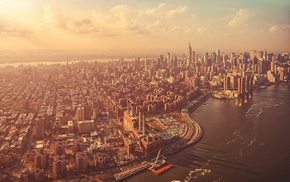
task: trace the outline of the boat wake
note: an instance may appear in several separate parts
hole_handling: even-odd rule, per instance
[[[192,178],[195,179],[200,176],[204,176],[206,174],[211,172],[211,170],[209,169],[199,168],[194,170],[193,170],[189,172],[188,176],[185,178],[184,182],[189,182]]]
[[[279,103],[266,102],[262,102],[258,103],[252,105],[245,114],[246,118],[248,116],[259,116],[263,113],[263,109],[266,108],[277,107],[285,103],[284,101],[280,101]]]
[[[250,146],[254,144],[255,141],[256,143],[256,137],[255,137],[246,145],[249,146]]]
[[[185,177],[184,182],[188,182],[192,179],[195,179],[199,177],[199,176],[203,176],[211,172],[211,170],[206,168],[206,166],[208,166],[210,164],[211,160],[210,158],[201,168],[198,168],[194,170],[191,170],[187,176]],[[216,157],[215,155],[214,158]]]
[[[238,156],[243,157],[244,153],[244,149],[245,151],[248,147],[251,151],[253,146],[258,146],[262,147],[266,144],[258,140],[257,137],[257,129],[261,123],[263,121],[259,118],[264,113],[262,112],[266,112],[268,108],[277,107],[285,103],[284,101],[273,102],[273,100],[269,100],[269,102],[261,102],[254,104],[249,108],[245,114],[245,116],[249,122],[250,126],[245,128],[245,125],[243,126],[244,128],[240,128],[233,132],[234,137],[235,138],[227,142],[227,145],[234,143],[238,143],[240,145],[240,149],[237,151],[238,155]],[[251,130],[249,132],[249,129],[253,129]],[[248,132],[243,132],[244,130]]]
[[[254,131],[259,125],[259,118],[264,111],[269,108],[276,107],[280,106],[280,105],[284,104],[284,101],[280,101],[279,103],[274,103],[270,101],[268,102],[263,102],[257,103],[252,105],[245,114],[245,116],[248,120],[253,122],[254,123],[253,127]]]
[[[227,144],[235,143],[235,142],[240,140],[244,140],[244,137],[240,134],[240,130],[237,130],[232,134],[236,137],[232,140],[227,142]]]
[[[241,135],[239,130],[237,130],[232,134],[235,136],[240,139],[244,139]]]

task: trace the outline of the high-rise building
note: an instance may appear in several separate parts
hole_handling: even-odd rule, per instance
[[[256,50],[252,50],[254,51],[250,51],[250,59],[253,60],[254,60],[254,59],[256,56]]]
[[[172,66],[171,61],[171,57],[169,52],[167,52],[167,67],[171,67]]]
[[[245,90],[246,92],[250,92],[250,77],[249,76],[245,76]]]
[[[36,168],[43,169],[45,170],[47,167],[47,155],[45,154],[43,154],[39,152],[37,152],[34,157],[34,163]]]
[[[260,59],[259,61],[258,59],[258,74],[265,74],[267,70],[267,62],[264,60]]]
[[[279,79],[280,81],[284,81],[284,78],[286,74],[286,69],[283,67],[278,67],[277,70],[279,75]]]
[[[216,51],[216,61],[218,65],[220,62],[221,57],[220,52],[220,50],[218,48]]]
[[[263,59],[266,61],[268,61],[268,55],[266,50],[264,50],[263,55]]]
[[[88,169],[88,158],[86,152],[87,151],[82,151],[84,152],[78,152],[75,154],[75,158],[76,170],[77,171],[81,173],[87,173]]]
[[[43,139],[45,131],[44,122],[44,118],[36,118],[35,121],[35,137],[38,139]]]
[[[90,107],[87,103],[84,107],[84,120],[90,120],[92,115],[92,110],[91,105]]]
[[[76,117],[77,121],[81,121],[85,120],[85,112],[83,107],[79,107],[76,112]]]
[[[240,77],[238,77],[238,93],[242,93],[242,78]]]
[[[231,89],[237,89],[238,88],[238,84],[237,77],[236,75],[231,75],[229,76],[230,78],[230,85]]]
[[[56,156],[53,158],[52,169],[52,174],[53,178],[58,179],[56,178],[61,178],[66,176],[66,171],[67,173],[66,166],[66,162],[64,154],[63,156]]]
[[[189,44],[188,50],[187,61],[187,66],[190,66],[192,59],[192,49],[190,43]]]
[[[204,63],[206,64],[208,59],[208,52],[205,52],[203,62]]]
[[[212,64],[216,64],[217,63],[216,56],[217,58],[216,53],[216,52],[212,52],[211,55]]]
[[[263,51],[257,51],[256,54],[256,58],[258,59],[263,58]]]
[[[224,91],[226,91],[230,89],[230,77],[226,76],[224,78]]]
[[[65,154],[65,146],[63,142],[59,141],[57,141],[56,143],[55,141],[54,150],[54,154],[57,155],[61,155]]]
[[[148,61],[146,56],[144,63],[144,66],[145,70],[148,70]]]
[[[75,139],[74,142],[74,152],[76,153],[77,152],[81,152],[85,149],[84,142],[82,138],[77,138],[79,139]]]
[[[242,77],[242,81],[241,85],[242,83],[241,88],[242,93],[243,95],[246,91],[246,81],[245,77]]]
[[[195,64],[196,60],[196,52],[194,51],[192,51],[192,58]]]
[[[275,62],[276,61],[271,61],[270,65],[270,69],[275,75],[277,72],[277,66]]]
[[[84,120],[82,121],[78,121],[78,129],[79,133],[83,134],[86,133],[90,133],[90,132],[95,130],[95,124],[94,120]]]
[[[246,91],[246,81],[245,77],[238,77],[238,91],[239,93],[244,94]]]
[[[277,79],[274,73],[270,70],[268,70],[267,73],[267,78],[269,82],[274,83],[278,80]]]
[[[159,57],[160,64],[158,65],[163,65],[164,57],[165,56],[161,55]]]

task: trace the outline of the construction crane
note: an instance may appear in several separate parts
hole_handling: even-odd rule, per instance
[[[155,162],[152,164],[151,169],[155,166],[158,160],[161,150],[162,149],[159,149]]]

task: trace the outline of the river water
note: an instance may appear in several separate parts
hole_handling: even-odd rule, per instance
[[[195,111],[191,115],[201,126],[203,130],[203,137],[199,142],[172,156],[168,157],[168,161],[174,165],[173,168],[158,176],[149,171],[145,171],[137,174],[125,180],[132,182],[149,182],[156,181],[161,182],[180,181],[185,182],[189,181],[204,182],[229,182],[236,181],[240,182],[253,181],[278,181],[282,182],[290,181],[290,85],[283,84],[279,85],[273,85],[265,89],[258,90],[253,93],[253,97],[241,105],[235,100],[220,100],[211,98]]]

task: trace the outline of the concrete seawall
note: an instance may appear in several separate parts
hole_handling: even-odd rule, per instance
[[[189,137],[187,138],[187,142],[182,146],[172,151],[168,154],[166,155],[171,155],[176,153],[182,150],[199,141],[202,137],[202,129],[198,123],[193,119],[190,116],[190,114],[207,100],[211,95],[211,93],[207,93],[200,96],[189,103],[181,110],[181,112],[184,118],[186,118],[187,121],[189,125],[189,129],[190,128],[193,130]]]

